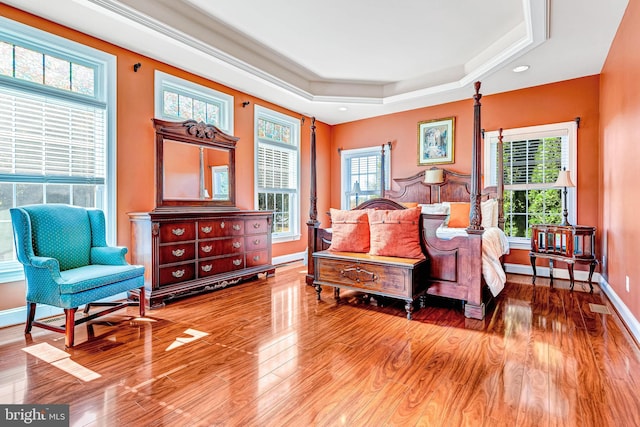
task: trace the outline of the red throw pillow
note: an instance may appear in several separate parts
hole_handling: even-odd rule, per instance
[[[390,256],[408,258],[421,259],[425,258],[420,245],[419,224],[421,216],[421,206],[416,208],[395,210],[369,210],[368,214],[371,237],[370,248],[369,254],[374,255]]]
[[[368,253],[370,247],[370,231],[367,213],[367,210],[340,210],[331,208],[330,211],[332,226],[332,237],[331,244],[328,250],[332,251]]]
[[[462,202],[458,202],[454,203],[450,203],[450,216],[448,224],[448,227],[453,228],[467,228],[470,223],[469,214],[470,216],[470,203]]]

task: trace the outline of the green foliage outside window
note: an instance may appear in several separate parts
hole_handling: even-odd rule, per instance
[[[535,224],[559,223],[562,218],[562,198],[561,189],[553,188],[562,164],[562,137],[553,137],[534,140],[505,142],[504,147],[504,175],[505,190],[504,195],[505,233],[511,237],[530,237],[530,225]]]

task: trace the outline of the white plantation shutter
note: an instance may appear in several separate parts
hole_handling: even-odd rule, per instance
[[[15,92],[5,88],[0,88],[0,176],[11,174],[11,182],[56,182],[105,184],[106,119],[106,108],[64,102],[38,95]]]
[[[115,185],[115,154],[116,60],[115,56],[5,18],[0,16],[0,282],[23,280],[22,267],[15,258],[9,209],[27,204],[40,203],[68,203],[79,206],[103,209],[105,214],[107,243],[116,244]]]
[[[380,169],[378,166],[380,162],[380,154],[376,155],[368,155],[360,157],[353,157],[350,162],[351,166],[351,178],[352,184],[358,181],[362,192],[373,191],[380,192]]]
[[[254,120],[255,154],[255,207],[259,210],[267,210],[273,212],[272,236],[274,241],[287,241],[300,239],[299,168],[300,120],[272,110],[256,105]]]
[[[512,185],[533,188],[549,187],[541,184],[553,184],[558,175],[541,176],[536,183],[531,182],[531,172],[538,166],[545,166],[540,169],[547,171],[555,167],[558,171],[565,167],[569,170],[575,169],[575,143],[576,125],[573,121],[549,125],[535,126],[528,128],[508,129],[503,131],[504,154],[505,186]],[[490,131],[485,136],[485,177],[489,177],[484,186],[497,185],[496,173],[497,169],[496,163],[498,135],[498,131]],[[549,143],[548,138],[561,138],[561,146],[560,164],[551,164],[556,160],[552,158],[535,158],[536,149],[542,144]],[[548,150],[540,150],[544,153]]]
[[[289,150],[260,143],[258,148],[258,187],[266,189],[286,189],[295,190],[297,181],[297,170],[296,163],[297,153],[293,150]]]

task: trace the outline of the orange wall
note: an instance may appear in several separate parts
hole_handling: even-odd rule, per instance
[[[640,264],[638,260],[638,240],[640,236],[640,222],[636,216],[640,210],[640,201],[637,184],[640,132],[639,120],[640,116],[640,56],[637,52],[637,46],[640,39],[640,0],[631,0],[628,6],[609,53],[601,74],[600,131],[600,158],[602,196],[600,200],[602,223],[603,250],[606,259],[602,266],[605,278],[610,286],[634,315],[636,319],[640,319]],[[630,292],[626,291],[626,277],[629,278]]]
[[[488,131],[504,128],[512,128],[570,121],[577,117],[581,118],[578,134],[577,178],[578,192],[578,220],[580,224],[598,225],[598,128],[599,76],[591,76],[583,78],[482,97],[482,128]],[[470,86],[468,100],[387,115],[334,126],[331,151],[332,178],[331,183],[331,207],[340,207],[340,158],[337,148],[349,149],[383,144],[387,141],[392,141],[391,178],[409,177],[426,168],[417,164],[417,125],[421,121],[455,116],[454,149],[454,164],[440,165],[446,169],[466,173],[471,172],[471,149],[473,133],[473,90]],[[528,251],[513,249],[505,262],[529,265]]]
[[[236,205],[242,209],[253,209],[254,181],[254,145],[253,131],[254,121],[253,107],[256,103],[282,113],[297,117],[301,115],[244,93],[114,45],[0,3],[0,14],[8,18],[103,51],[115,55],[117,61],[117,244],[125,246],[130,246],[130,227],[127,213],[152,210],[155,206],[154,147],[154,133],[151,120],[154,116],[154,70],[159,70],[234,96],[235,136],[239,137],[236,153],[236,168],[244,172],[236,175]],[[301,237],[300,241],[274,244],[273,255],[277,256],[305,251],[307,244],[306,224],[309,208],[309,165],[310,121],[307,117],[301,129]],[[316,121],[318,152],[320,157],[327,155],[331,132],[330,126]],[[318,206],[328,209],[328,194],[319,194]],[[138,72],[133,72],[133,64],[142,63]],[[241,108],[244,101],[250,101],[248,108]],[[326,163],[321,159],[320,164]]]

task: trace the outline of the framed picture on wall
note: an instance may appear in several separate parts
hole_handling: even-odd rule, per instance
[[[455,117],[423,121],[418,123],[418,165],[424,165],[450,163],[454,163],[454,127]]]

